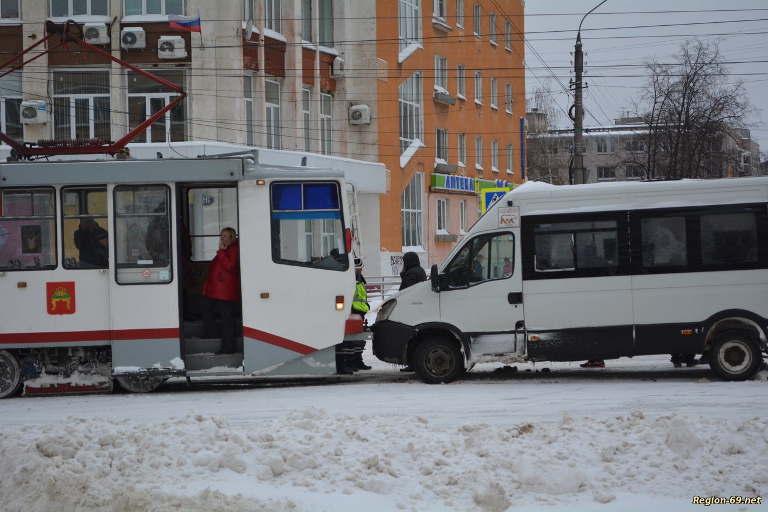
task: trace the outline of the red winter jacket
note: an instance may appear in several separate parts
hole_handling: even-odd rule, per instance
[[[239,244],[235,242],[225,249],[219,249],[209,265],[207,278],[204,284],[202,294],[207,297],[221,300],[236,301],[240,300],[241,289],[240,284]]]

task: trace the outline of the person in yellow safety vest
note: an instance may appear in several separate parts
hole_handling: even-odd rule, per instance
[[[365,340],[344,341],[340,347],[341,357],[341,364],[337,364],[339,373],[350,373],[360,370],[370,370],[371,366],[365,364],[363,360],[363,354],[366,342]],[[352,303],[352,314],[359,314],[365,323],[365,314],[370,310],[370,306],[367,302],[366,282],[362,274],[363,267],[362,262],[359,258],[355,258],[354,263],[355,263],[356,285],[354,297]]]

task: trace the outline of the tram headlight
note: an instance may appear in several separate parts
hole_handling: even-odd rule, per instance
[[[387,320],[394,309],[397,303],[396,299],[393,299],[383,304],[377,315],[376,322]]]

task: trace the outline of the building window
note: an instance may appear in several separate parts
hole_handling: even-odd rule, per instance
[[[498,109],[498,101],[497,82],[497,78],[493,76],[490,80],[491,108]]]
[[[255,146],[254,120],[253,111],[253,99],[252,76],[246,74],[243,78],[243,90],[244,98],[245,120],[246,145],[251,146]]]
[[[465,66],[461,64],[458,64],[457,69],[457,94],[460,98],[465,99],[466,97],[465,68]]]
[[[475,165],[476,169],[481,171],[484,170],[482,166],[483,142],[482,137],[475,137]]]
[[[422,140],[422,105],[421,107],[422,96],[421,73],[417,72],[400,85],[399,90],[400,132],[400,146],[401,154],[417,139]]]
[[[482,105],[482,73],[479,71],[475,71],[475,102]]]
[[[447,93],[448,82],[447,84],[447,59],[439,55],[435,55],[435,89],[441,88]]]
[[[433,16],[442,20],[445,21],[447,17],[447,8],[446,4],[447,0],[433,0]]]
[[[20,11],[19,6],[20,0],[2,0],[0,3],[0,19],[20,19]],[[108,0],[102,0],[105,2]]]
[[[321,128],[321,153],[325,155],[332,155],[332,96],[329,94],[320,94],[321,106],[320,114]]]
[[[496,37],[496,15],[493,13],[489,13],[489,37],[491,44],[495,45],[497,44]]]
[[[458,133],[458,166],[465,167],[467,162],[466,155],[466,134],[462,133]]]
[[[311,113],[310,104],[311,93],[309,89],[304,88],[302,91],[302,109],[304,133],[304,149],[307,153],[311,151]]]
[[[505,49],[511,51],[512,49],[512,27],[511,22],[507,21],[505,21]]]
[[[312,0],[302,0],[301,5],[301,24],[302,32],[301,36],[304,41],[313,42],[312,25]],[[253,0],[245,0],[249,2]]]
[[[442,160],[443,162],[447,163],[448,159],[448,133],[446,129],[438,128],[436,130],[436,159]]]
[[[163,15],[172,14],[184,15],[183,0],[124,0],[125,15],[138,15],[159,14]],[[70,0],[75,4],[81,4],[82,0]],[[91,3],[97,3],[96,0],[91,0]],[[105,4],[108,4],[107,0],[103,0]],[[56,16],[56,14],[51,15]]]
[[[109,0],[51,0],[51,17],[60,17],[84,15],[109,15]],[[0,4],[0,9],[3,18],[11,17],[18,18],[18,1],[9,2],[4,0]],[[6,16],[6,4],[12,4],[16,15],[14,16]],[[130,2],[126,2],[126,8],[129,3]]]
[[[416,173],[414,177],[408,185],[402,195],[402,245],[405,247],[419,247],[423,245],[423,209],[422,205],[423,193],[423,173]]]
[[[512,106],[513,102],[512,89],[512,83],[506,83],[505,88],[505,109],[507,114],[512,114]]]
[[[129,129],[134,129],[177,97],[176,92],[169,92],[166,87],[152,80],[132,71],[127,71],[128,89]],[[187,137],[187,122],[185,102],[181,102],[145,130],[134,138],[132,142],[170,142],[185,141]],[[185,71],[180,69],[171,70],[153,70],[154,74],[181,87],[185,86]]]
[[[507,174],[514,174],[513,165],[513,144],[506,144],[506,168]]]
[[[398,15],[399,23],[399,48],[401,52],[411,45],[415,44],[420,45],[421,41],[421,32],[420,28],[421,18],[419,12],[419,8],[420,0],[399,0],[399,11]]]
[[[640,180],[644,179],[644,175],[643,168],[639,165],[629,165],[626,169],[626,180]]]
[[[481,34],[481,6],[475,2],[473,5],[473,18],[474,34],[479,37]]]
[[[437,228],[438,234],[446,234],[449,232],[448,215],[448,199],[437,199],[436,203],[437,207]]]
[[[614,167],[597,167],[597,175],[599,181],[614,181],[616,178],[616,171]]]
[[[463,28],[464,24],[464,0],[456,0],[456,22],[457,26]]]
[[[596,139],[596,153],[612,153],[615,151],[613,138],[609,137],[602,137]]]
[[[629,152],[641,152],[645,150],[645,145],[643,140],[629,140],[625,142],[625,150]]]
[[[264,0],[264,29],[271,30],[280,33],[281,31],[281,0]]]
[[[459,205],[460,213],[459,211],[460,225],[460,230],[461,234],[465,234],[467,227],[467,204],[466,200],[460,200]]]
[[[499,153],[498,140],[491,140],[491,164],[493,172],[499,172]]]
[[[281,118],[280,95],[280,83],[275,81],[265,80],[265,87],[266,124],[266,147],[270,149],[281,149]]]
[[[334,45],[334,28],[333,5],[333,0],[319,0],[319,44],[322,46],[332,48]]]
[[[20,107],[22,100],[22,76],[20,70],[7,75],[0,79],[0,129],[7,135],[15,140],[19,141],[23,141],[23,127],[20,120]]]

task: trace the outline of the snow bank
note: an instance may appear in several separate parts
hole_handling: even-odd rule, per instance
[[[0,498],[6,511],[89,510],[131,511],[190,510],[242,511],[329,510],[471,510],[495,512],[547,505],[587,510],[622,500],[648,505],[648,500],[667,496],[688,504],[693,496],[768,496],[768,418],[732,422],[668,415],[649,419],[637,411],[600,420],[565,413],[558,424],[521,423],[502,427],[468,423],[458,428],[437,428],[421,417],[363,415],[337,417],[317,408],[296,410],[275,420],[234,428],[225,419],[193,412],[157,423],[142,423],[102,416],[86,420],[72,417],[55,424],[7,427],[0,436]]]

